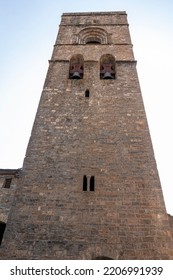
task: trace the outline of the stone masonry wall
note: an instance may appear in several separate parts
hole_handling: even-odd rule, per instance
[[[0,169],[0,247],[4,236],[4,233],[8,219],[9,215],[13,202],[15,194],[16,186],[18,182],[21,171],[20,169]]]

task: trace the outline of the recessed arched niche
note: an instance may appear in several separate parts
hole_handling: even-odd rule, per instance
[[[78,35],[77,36],[77,43],[80,44],[108,44],[108,33],[103,29],[102,28],[90,27],[91,28],[86,28],[80,31]]]

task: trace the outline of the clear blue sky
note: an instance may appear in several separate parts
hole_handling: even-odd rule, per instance
[[[173,191],[173,172],[172,168],[173,152],[173,127],[172,123],[173,117],[172,101],[173,89],[173,77],[172,73],[173,59],[173,0],[111,0],[107,1],[103,0],[89,0],[85,1],[79,0],[66,0],[62,1],[54,0],[0,0],[0,76],[1,80],[0,85],[0,121],[1,126],[0,149],[0,168],[21,168],[39,100],[48,66],[48,59],[50,59],[56,37],[62,12],[110,11],[127,11],[130,31],[134,48],[135,57],[138,62],[137,67],[152,140],[168,213],[173,214],[173,205],[172,201]]]

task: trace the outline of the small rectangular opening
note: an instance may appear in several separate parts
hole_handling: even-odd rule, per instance
[[[12,180],[12,178],[5,178],[5,181],[3,187],[6,188],[10,188]]]

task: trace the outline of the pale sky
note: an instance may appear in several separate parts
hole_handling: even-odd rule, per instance
[[[67,12],[112,11],[126,11],[128,15],[129,26],[136,60],[138,73],[152,141],[166,205],[167,212],[173,215],[173,205],[172,201],[173,193],[173,172],[172,168],[173,150],[173,125],[172,127],[173,113],[172,107],[173,83],[172,69],[173,61],[173,0],[111,0],[107,1],[103,0],[65,0],[61,1],[55,0],[0,0],[0,76],[1,80],[0,85],[0,121],[1,126],[0,149],[0,168],[21,168],[25,154],[37,108],[47,71],[48,67],[48,61],[51,57],[53,46],[55,42],[62,13]]]

